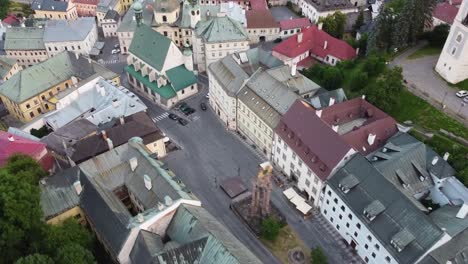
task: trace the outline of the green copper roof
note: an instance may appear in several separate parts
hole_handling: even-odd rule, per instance
[[[222,16],[218,17],[214,17],[207,21],[199,22],[197,25],[195,30],[197,37],[201,37],[204,41],[209,43],[213,42],[217,43],[218,42],[241,41],[248,40],[248,35],[242,25],[237,21],[230,18],[226,16]]]
[[[14,28],[7,28],[5,35],[5,41],[4,50],[33,50],[46,49],[43,41],[43,37],[45,29],[41,28],[16,27]]]
[[[118,75],[92,61],[90,62],[84,56],[77,59],[75,54],[69,51],[65,51],[45,61],[27,68],[14,75],[8,80],[0,86],[0,94],[1,94],[18,103],[20,103],[47,90],[52,87],[70,79],[73,75],[81,80],[89,77],[95,74],[112,78]]]
[[[133,65],[129,65],[125,67],[125,71],[126,71],[135,78],[153,91],[158,94],[162,97],[168,99],[172,98],[176,96],[176,93],[170,84],[166,84],[168,85],[162,87],[158,87],[156,82],[150,82],[148,76],[143,77],[140,71],[135,71],[135,69]]]
[[[183,64],[178,66],[167,71],[166,70],[166,74],[169,80],[172,84],[173,88],[177,91],[181,90],[189,86],[197,83],[197,79],[193,72],[186,69],[185,64],[184,66]]]
[[[11,69],[16,63],[16,60],[2,56],[0,58],[0,79],[4,77]]]
[[[129,52],[154,68],[159,71],[161,71],[163,67],[169,48],[171,44],[171,40],[165,37],[159,33],[155,31],[150,27],[146,25],[142,25],[136,29],[132,42],[129,48]]]
[[[132,6],[133,10],[137,11],[141,11],[143,8],[142,4],[139,2],[135,2]]]

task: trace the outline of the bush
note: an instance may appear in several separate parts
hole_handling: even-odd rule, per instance
[[[274,218],[270,216],[269,216],[262,221],[261,226],[261,235],[264,239],[272,241],[276,240],[276,239],[279,234],[281,228],[281,224]]]
[[[364,62],[364,69],[368,74],[369,77],[373,77],[378,75],[384,71],[385,69],[385,59],[382,57],[374,55],[370,55]]]
[[[428,40],[430,46],[442,48],[443,47],[448,36],[450,30],[450,26],[445,24],[442,24],[437,26],[432,30],[434,31],[426,32],[422,37]]]
[[[344,78],[342,71],[337,67],[328,66],[323,70],[322,77],[322,82],[323,88],[327,89],[328,90],[332,90],[340,88],[343,82]]]
[[[355,72],[351,77],[349,85],[350,90],[356,92],[361,90],[368,85],[368,75],[367,73],[362,71],[357,71],[359,72]]]
[[[47,135],[53,131],[48,128],[48,127],[44,125],[44,126],[39,129],[34,129],[33,127],[30,131],[31,135],[32,135],[38,138],[41,138]]]
[[[326,264],[328,263],[327,258],[320,247],[315,247],[317,248],[312,249],[311,254],[311,264]]]

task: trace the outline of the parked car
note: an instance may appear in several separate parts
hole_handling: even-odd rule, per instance
[[[180,118],[175,114],[170,113],[168,117],[173,120],[177,120]]]
[[[188,108],[186,108],[182,111],[185,115],[189,116],[187,115],[193,114],[196,110],[190,107],[186,107]]]
[[[466,96],[468,96],[468,91],[464,90],[461,90],[457,92],[456,95],[457,97],[462,98]]]
[[[282,42],[282,39],[280,38],[276,38],[274,41],[274,43],[278,43]]]
[[[183,110],[187,108],[188,107],[189,107],[187,103],[186,102],[182,102],[178,107],[178,109],[181,111],[185,111]]]
[[[121,52],[120,49],[116,48],[118,49],[113,49],[111,52],[111,54],[117,54]]]
[[[204,111],[208,110],[207,109],[207,107],[205,103],[203,101],[200,105],[200,108]]]
[[[188,121],[182,118],[180,118],[178,119],[179,125],[180,123],[183,127],[184,126],[188,124]]]

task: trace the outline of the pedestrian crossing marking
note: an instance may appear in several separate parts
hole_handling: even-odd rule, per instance
[[[168,117],[169,115],[169,113],[167,112],[164,113],[154,118],[151,119],[155,122],[155,123],[160,121]]]

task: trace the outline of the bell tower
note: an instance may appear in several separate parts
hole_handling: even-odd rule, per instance
[[[135,19],[138,27],[139,26],[143,23],[143,7],[141,3],[142,2],[136,1],[133,5],[132,7],[134,11],[135,15]]]

